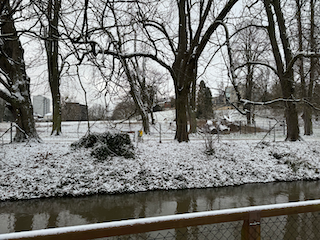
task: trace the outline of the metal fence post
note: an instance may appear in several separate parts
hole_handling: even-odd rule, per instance
[[[271,121],[269,121],[269,135],[271,135]]]
[[[13,129],[13,124],[14,123],[10,122],[10,143],[12,143]]]
[[[254,122],[254,128],[255,136],[257,131],[256,126],[256,122]]]
[[[261,219],[259,210],[254,212],[249,212],[249,214],[248,219],[246,219],[244,220],[241,232],[241,240],[261,240],[261,232],[260,221]]]

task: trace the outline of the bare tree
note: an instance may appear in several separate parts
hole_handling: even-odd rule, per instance
[[[277,72],[281,84],[282,94],[284,99],[293,99],[294,93],[294,87],[293,64],[294,56],[292,52],[287,34],[287,30],[283,13],[281,5],[279,0],[269,1],[271,0],[265,0],[264,5],[267,16],[268,22],[267,30],[272,48],[273,55],[275,60]],[[287,126],[287,135],[286,140],[293,141],[300,139],[299,130],[298,119],[298,115],[296,106],[296,102],[287,101],[285,104],[285,114]],[[277,21],[278,32],[280,36],[280,42],[276,40],[278,40],[276,28],[276,22]],[[284,60],[280,52],[283,51],[284,55]],[[274,16],[274,14],[277,20],[275,22]]]
[[[265,34],[261,30],[256,28],[254,22],[244,22],[244,24],[240,24],[240,28],[238,33],[235,36],[232,42],[233,56],[231,56],[235,59],[238,69],[242,71],[237,74],[237,79],[241,82],[242,90],[242,97],[250,101],[258,98],[258,96],[254,96],[254,85],[258,86],[258,81],[263,75],[268,76],[261,66],[253,64],[245,64],[249,63],[266,61],[269,50],[269,45],[268,41],[265,41]],[[247,124],[251,124],[252,112],[252,105],[248,104],[243,107],[246,113],[247,120]],[[263,78],[263,81],[267,82],[267,78]],[[241,80],[241,75],[243,76],[244,80]],[[235,84],[240,85],[237,81]],[[244,28],[241,27],[244,25]]]
[[[315,5],[313,0],[307,1],[296,0],[296,12],[297,20],[298,38],[299,52],[303,52],[305,50],[309,52],[315,53],[317,52],[315,36]],[[312,126],[312,108],[309,104],[313,102],[314,87],[316,82],[316,71],[317,57],[311,57],[309,61],[309,74],[306,74],[306,62],[304,58],[302,54],[299,58],[299,73],[301,85],[301,97],[307,101],[303,105],[303,115],[302,115],[304,123],[304,135],[312,135],[313,131]],[[308,30],[303,27],[303,21],[306,22],[305,18],[309,18],[310,26]],[[303,15],[303,13],[310,13],[310,15],[308,16]],[[308,5],[310,12],[305,10]],[[305,37],[309,34],[309,38]],[[309,75],[309,81],[307,76],[307,75]],[[309,41],[305,41],[306,38]],[[310,4],[305,4],[308,2]],[[303,43],[307,42],[307,44]]]
[[[19,9],[21,1],[15,1],[12,6],[9,0],[5,0],[0,2],[0,15],[1,19],[0,38],[0,83],[4,86],[0,90],[0,97],[10,104],[10,109],[14,116],[19,127],[17,130],[14,140],[17,141],[23,141],[27,138],[32,138],[41,141],[37,133],[33,116],[33,108],[30,96],[30,79],[27,75],[24,59],[24,51],[20,42],[18,34],[15,25],[13,16],[18,8]]]
[[[280,83],[282,94],[282,98],[262,103],[255,103],[246,99],[241,100],[244,104],[249,104],[265,105],[283,102],[285,109],[285,114],[287,125],[287,135],[286,140],[293,141],[300,139],[299,131],[298,118],[297,103],[307,103],[310,112],[310,106],[313,107],[312,103],[306,100],[306,97],[303,99],[296,99],[295,97],[294,66],[298,59],[300,59],[300,63],[302,58],[317,59],[320,55],[316,53],[316,49],[308,52],[302,51],[301,40],[298,42],[294,42],[294,38],[288,36],[288,28],[293,26],[285,23],[284,11],[283,7],[287,2],[280,4],[280,1],[276,0],[274,1],[264,0],[263,3],[267,18],[268,25],[266,26],[261,25],[257,27],[267,30],[274,59],[275,67],[272,67],[268,62],[247,62],[242,66],[251,65],[259,65],[267,67],[277,75]],[[302,77],[302,85],[304,89],[302,96],[312,96],[313,82],[309,83],[308,90],[306,88],[305,79]],[[295,44],[294,43],[300,44],[298,51],[294,55],[291,45]],[[247,5],[251,7],[259,3],[259,1],[255,1],[254,3]],[[304,78],[303,70],[300,65],[300,72]],[[307,113],[308,118],[312,116]]]
[[[199,60],[207,46],[212,35],[220,25],[237,1],[238,0],[231,0],[215,5],[213,0],[201,1],[194,3],[189,0],[181,0],[176,2],[174,8],[177,19],[176,24],[173,28],[170,20],[159,17],[157,6],[159,5],[159,1],[133,1],[125,2],[119,1],[95,2],[96,8],[90,7],[85,7],[84,16],[90,16],[89,10],[93,10],[92,15],[97,16],[96,26],[89,26],[85,23],[78,37],[73,41],[77,44],[85,44],[91,48],[86,55],[90,52],[91,56],[101,55],[105,60],[107,55],[119,60],[123,68],[133,93],[136,91],[132,84],[135,82],[134,77],[130,71],[130,59],[137,57],[143,57],[152,59],[166,69],[170,74],[174,82],[176,102],[176,133],[175,138],[180,142],[189,140],[188,133],[188,109],[189,111],[189,116],[194,115],[195,107],[195,92],[198,64]],[[147,47],[140,52],[128,51],[134,49],[132,43],[135,37],[136,29],[132,26],[137,26],[141,29],[139,33],[139,41]],[[147,112],[139,101],[135,100],[141,112]],[[213,14],[215,6],[219,14]],[[85,1],[87,6],[94,2]],[[112,66],[111,75],[115,68]],[[103,39],[103,42],[96,39]],[[142,31],[145,35],[140,35]]]
[[[82,11],[79,9],[74,9],[74,11],[69,11],[69,8],[73,5],[72,0],[63,2],[60,0],[47,0],[45,1],[32,1],[31,4],[33,13],[32,17],[37,19],[31,29],[24,30],[29,33],[29,35],[33,37],[33,41],[36,39],[43,41],[46,56],[47,76],[52,98],[53,120],[51,135],[60,135],[61,131],[61,98],[60,87],[64,69],[66,64],[71,65],[67,60],[67,58],[76,54],[74,49],[70,50],[65,47],[70,45],[70,39],[64,36],[69,33],[69,29],[71,29],[78,23],[68,24],[65,23],[64,18],[73,18],[76,11]]]
[[[49,0],[47,7],[47,13],[46,15],[48,23],[48,27],[45,40],[45,45],[47,57],[48,75],[49,83],[51,91],[52,98],[53,114],[53,122],[51,135],[60,135],[61,131],[61,105],[60,82],[60,78],[61,72],[58,61],[59,57],[59,22],[59,17],[61,5],[61,0]]]

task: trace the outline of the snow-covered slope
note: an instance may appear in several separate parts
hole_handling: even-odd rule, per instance
[[[249,140],[231,140],[235,138],[229,135],[213,142],[213,148],[212,155],[205,154],[205,142],[200,135],[194,135],[189,143],[177,143],[173,138],[172,119],[167,120],[161,119],[162,131],[166,131],[166,139],[160,143],[158,137],[154,132],[144,138],[142,142],[134,142],[136,159],[126,159],[118,157],[100,162],[90,156],[90,151],[85,149],[71,150],[70,143],[86,133],[86,123],[64,123],[63,127],[64,135],[59,137],[50,137],[50,128],[46,123],[38,124],[38,130],[44,142],[40,144],[35,143],[5,144],[0,145],[0,200],[8,200],[60,196],[75,196],[102,193],[115,193],[145,191],[160,189],[175,189],[216,187],[257,182],[286,181],[320,179],[320,142],[313,138],[308,140],[296,142]],[[103,122],[93,124],[93,131],[103,132],[110,128],[109,124]],[[132,124],[131,128],[140,128],[139,124]],[[0,129],[5,129],[7,125],[1,124]]]

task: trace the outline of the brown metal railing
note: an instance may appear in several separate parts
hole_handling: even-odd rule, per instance
[[[265,218],[277,216],[320,211],[320,200],[307,201],[281,204],[268,205],[240,208],[192,213],[165,216],[118,221],[105,223],[91,224],[79,226],[58,228],[5,234],[0,235],[0,239],[69,239],[78,239],[76,240],[98,238],[142,233],[160,230],[183,228],[193,226],[238,221],[243,221],[241,235],[243,240],[260,239],[260,222],[261,218]]]

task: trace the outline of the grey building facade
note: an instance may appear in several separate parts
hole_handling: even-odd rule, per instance
[[[48,98],[38,95],[33,97],[33,102],[34,114],[40,115],[40,116],[44,117],[45,115],[46,114],[50,112],[50,100]]]

